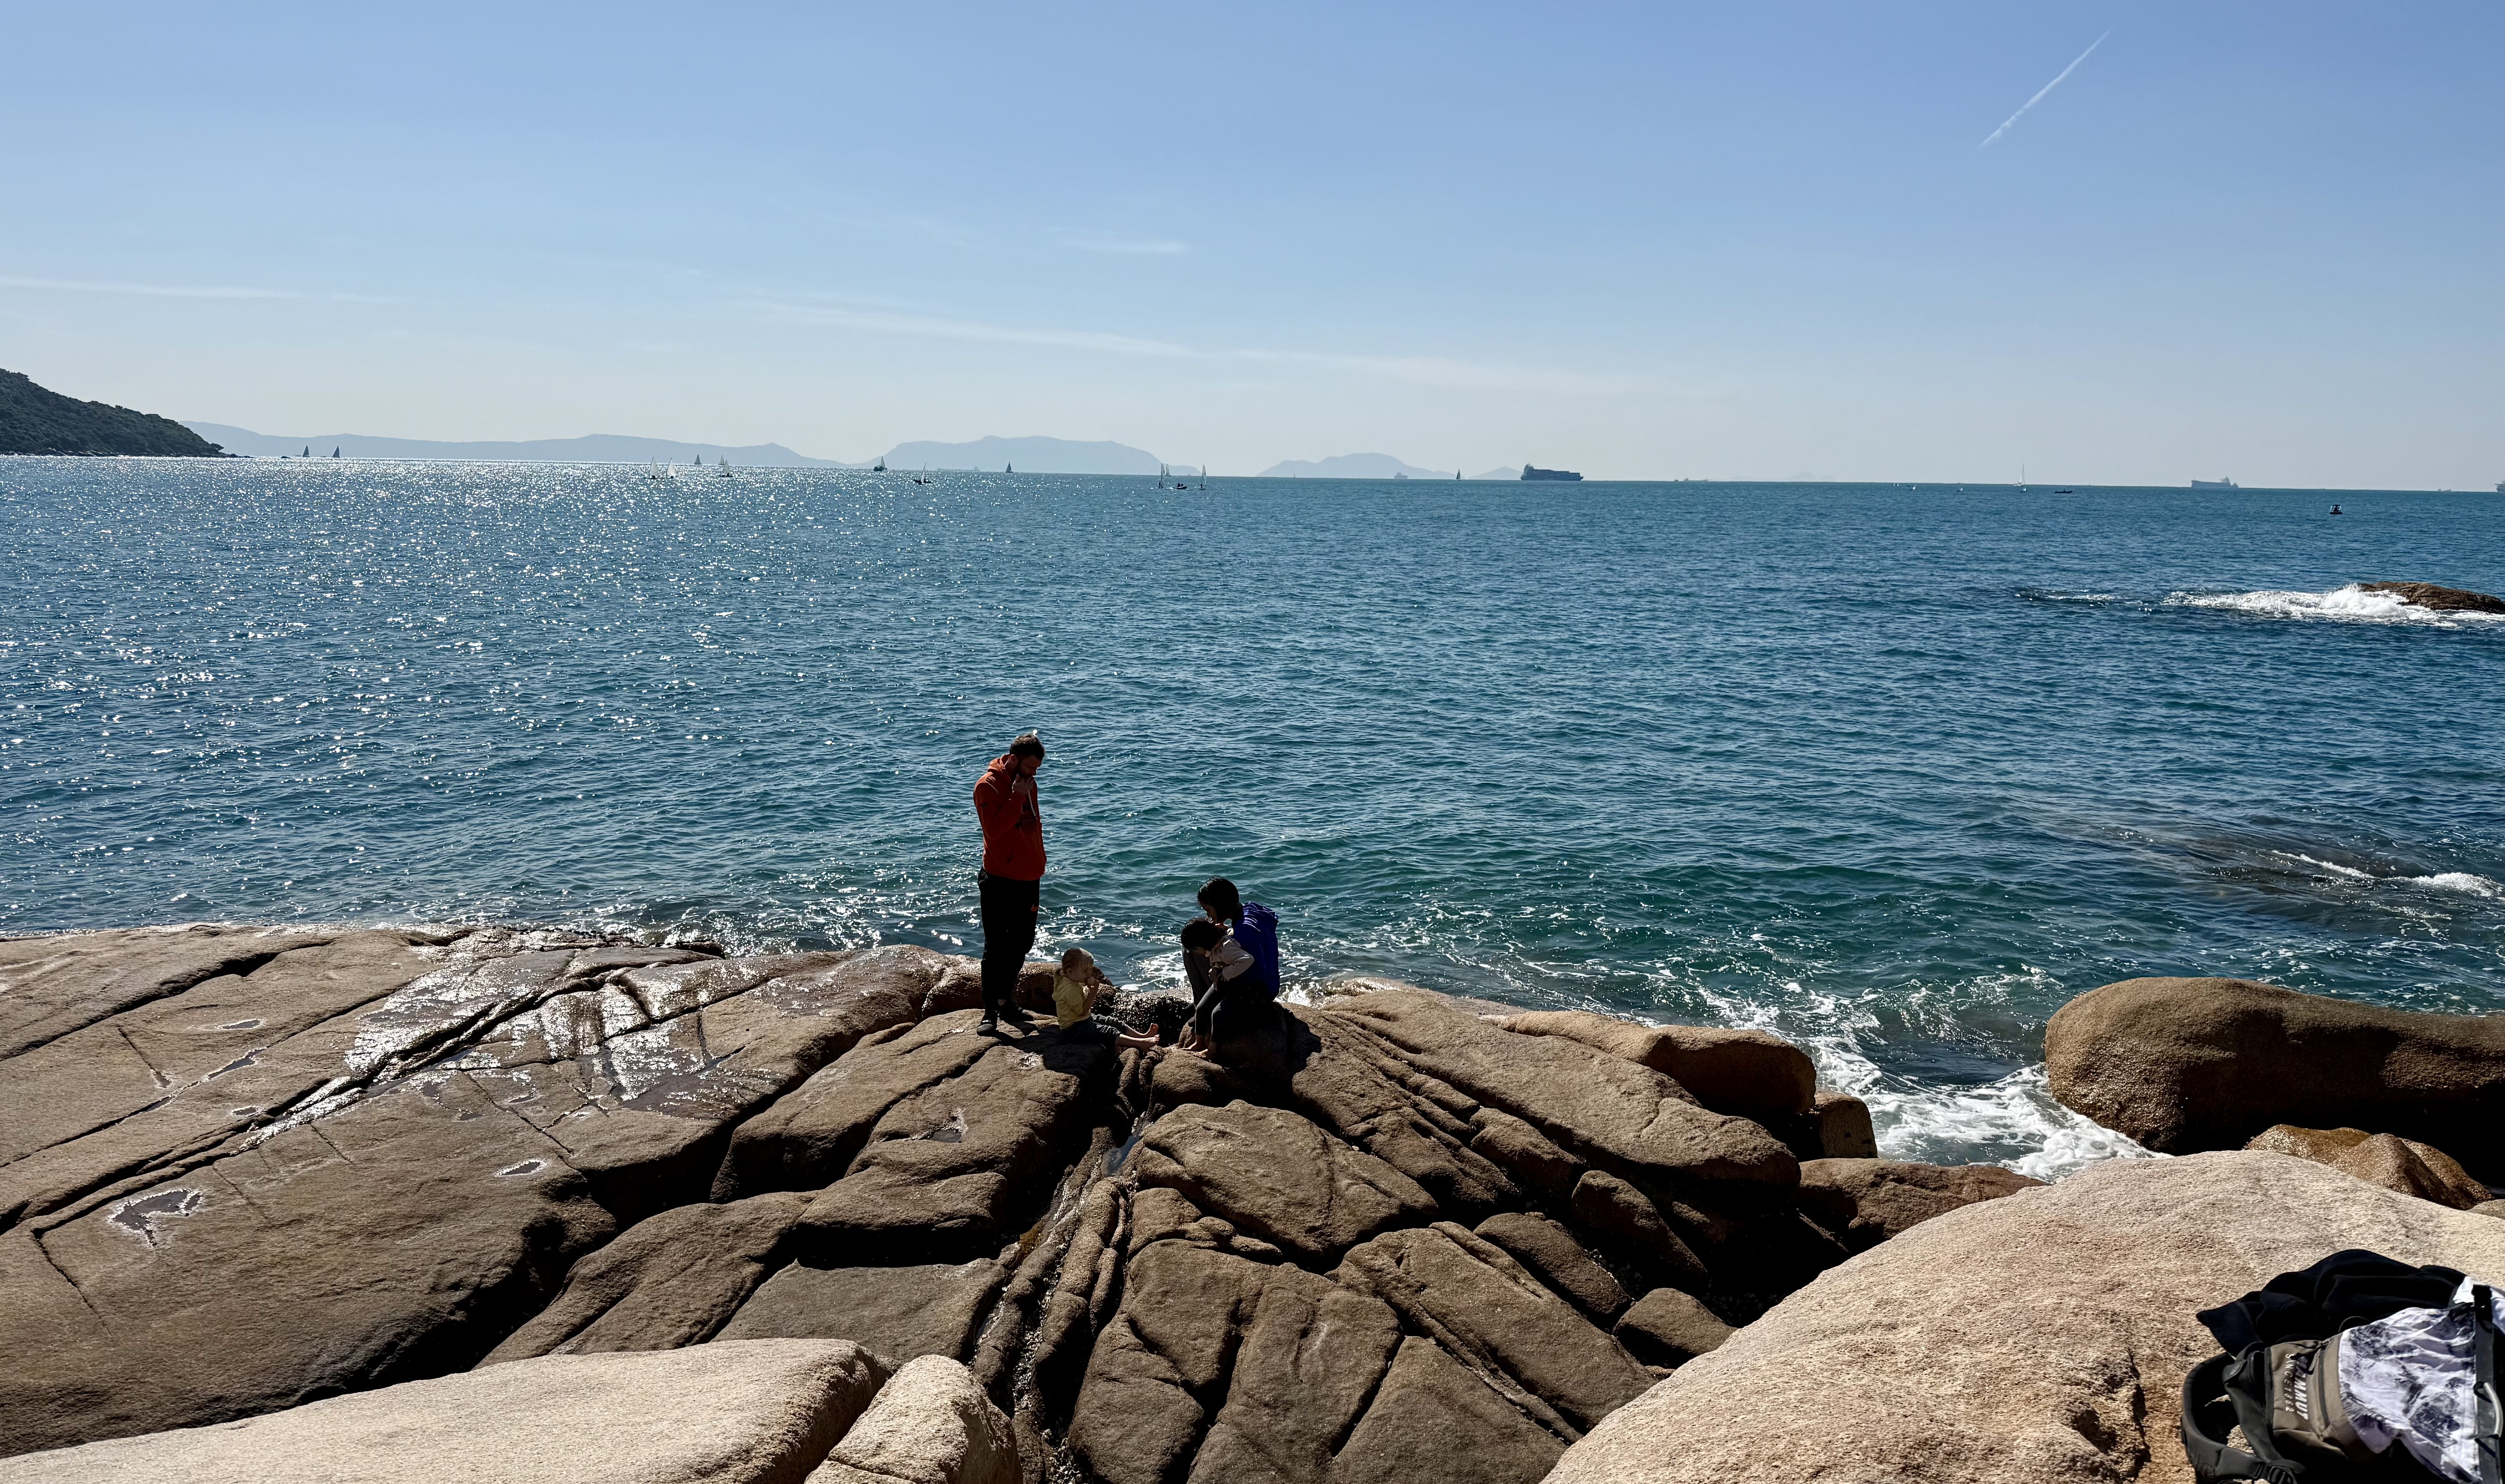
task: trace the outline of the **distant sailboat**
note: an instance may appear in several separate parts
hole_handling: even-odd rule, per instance
[[[335,445],[335,449],[332,458],[335,460],[340,458],[340,448]]]
[[[718,458],[716,469],[717,477],[733,477],[731,466],[729,461],[725,455]]]
[[[309,458],[310,454],[309,444],[303,448],[300,457]]]

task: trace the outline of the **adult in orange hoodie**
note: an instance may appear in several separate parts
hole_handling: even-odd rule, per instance
[[[973,787],[973,800],[983,834],[983,857],[979,875],[980,920],[984,936],[982,966],[983,1013],[978,1029],[995,1032],[1000,1015],[1023,1025],[1028,1017],[1013,999],[1017,978],[1036,938],[1041,878],[1046,866],[1035,779],[1046,753],[1039,735],[1029,731],[1014,739],[1007,753],[992,761]]]

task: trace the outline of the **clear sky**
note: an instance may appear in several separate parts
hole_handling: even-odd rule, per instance
[[[2505,14],[2494,0],[1975,4],[636,6],[49,5],[0,0],[11,63],[0,104],[0,364],[68,393],[265,431],[476,440],[625,433],[864,458],[904,440],[1033,435],[1117,440],[1222,473],[1367,449],[1469,472],[1527,460],[1614,477],[2036,480],[2483,488],[2505,477]],[[1990,145],[1983,142],[2102,36],[2102,43]]]

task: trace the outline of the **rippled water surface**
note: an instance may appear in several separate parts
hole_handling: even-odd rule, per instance
[[[2309,494],[1930,487],[1222,481],[1182,493],[1141,479],[762,471],[658,481],[628,468],[0,459],[11,552],[0,618],[0,932],[220,919],[565,921],[715,936],[736,944],[973,943],[973,775],[1022,726],[1045,731],[1049,940],[1083,943],[1135,983],[1176,976],[1172,938],[1201,878],[1223,871],[1282,911],[1294,978],[1374,972],[1510,1001],[1772,1027],[1815,1045],[1827,1078],[1872,1098],[1889,1152],[2058,1170],[2118,1147],[2049,1102],[2036,1067],[2044,1019],[2072,994],[2135,973],[2227,973],[2421,1008],[2499,1009],[2505,993],[2505,619],[2430,616],[2341,588],[2384,577],[2505,590],[2505,498],[2450,494]]]

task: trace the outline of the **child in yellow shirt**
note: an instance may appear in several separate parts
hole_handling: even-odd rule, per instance
[[[1094,1017],[1096,1003],[1113,988],[1085,949],[1074,947],[1065,952],[1051,988],[1059,1026],[1066,1032],[1084,1025],[1089,1028],[1085,1034],[1111,1039],[1117,1047],[1131,1049],[1153,1047],[1159,1042],[1156,1035],[1129,1031],[1111,1021]]]

